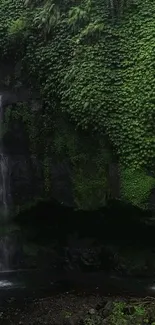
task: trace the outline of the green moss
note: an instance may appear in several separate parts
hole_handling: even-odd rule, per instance
[[[155,180],[153,177],[149,176],[141,169],[135,170],[127,168],[123,169],[125,168],[121,169],[121,191],[122,197],[123,199],[133,203],[133,204],[142,208],[147,208],[147,201],[151,191],[154,186],[155,188]]]
[[[74,188],[74,194],[75,202],[79,208],[86,210],[96,209],[105,205],[106,205],[107,201],[107,193],[108,191],[107,176],[106,172],[103,167],[99,172],[98,170],[96,175],[92,169],[92,173],[89,174],[85,172],[86,166],[82,169],[82,168],[74,170],[73,182]]]
[[[54,152],[57,153],[58,160],[68,160],[71,164],[72,168],[72,172],[73,192],[74,200],[77,206],[82,209],[95,209],[106,204],[110,196],[111,191],[110,186],[108,180],[108,166],[113,158],[111,149],[103,136],[99,137],[85,132],[75,131],[75,130],[72,124],[61,119],[62,120],[57,121],[57,126],[53,135]]]

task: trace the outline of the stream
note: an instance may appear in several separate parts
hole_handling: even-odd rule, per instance
[[[92,272],[88,273],[71,271],[72,272],[52,272],[54,271],[49,269],[47,270],[23,270],[4,272],[0,272],[0,302],[2,304],[11,298],[21,301],[26,298],[38,298],[51,296],[60,293],[69,293],[94,294],[98,294],[104,296],[120,296],[124,297],[129,296],[141,297],[150,296],[155,297],[155,279],[151,278],[146,279],[130,278],[125,278],[105,275],[105,272]]]

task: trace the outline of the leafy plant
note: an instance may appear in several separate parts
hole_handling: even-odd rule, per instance
[[[29,110],[23,109],[21,114],[27,117],[26,123],[33,139],[34,149],[39,141],[46,147],[46,156],[51,154],[52,148],[52,134],[56,121],[56,116],[64,116],[74,125],[76,130],[82,130],[84,138],[86,133],[98,135],[101,139],[105,135],[114,153],[118,158],[118,163],[121,167],[121,192],[123,199],[131,201],[135,205],[146,207],[146,203],[150,192],[154,186],[155,168],[155,149],[154,114],[155,97],[154,68],[154,37],[155,21],[152,13],[155,9],[155,2],[151,0],[124,1],[110,0],[105,1],[99,0],[89,0],[79,1],[75,4],[74,0],[56,1],[27,1],[25,6],[22,0],[2,0],[0,8],[1,19],[0,28],[0,52],[1,58],[10,58],[16,62],[18,57],[22,63],[22,69],[25,79],[30,83],[32,88],[37,86],[43,100],[43,110],[40,136],[34,131],[32,117]],[[104,187],[108,174],[108,170],[103,162],[102,169],[98,168],[101,180],[97,181],[94,176],[91,186],[86,175],[86,182],[83,187],[88,190],[93,189],[92,193],[103,192],[103,202],[105,196]],[[21,36],[20,40],[25,39],[24,47],[19,46],[19,42],[11,42],[10,35]],[[80,159],[80,176],[75,173],[74,179],[80,180],[86,173],[82,166],[84,159]],[[81,185],[77,185],[76,192],[81,198]],[[104,146],[99,148],[101,158]],[[72,142],[72,153],[76,151]],[[152,176],[148,176],[148,169]],[[73,154],[74,160],[78,157]],[[87,156],[92,158],[92,154]],[[95,166],[99,165],[96,161]]]
[[[37,8],[36,11],[34,19],[34,25],[40,29],[47,34],[49,34],[52,30],[53,26],[55,26],[59,20],[60,18],[60,10],[58,5],[53,2],[49,1],[48,1],[42,6]]]
[[[20,17],[21,18],[15,19],[17,20],[12,20],[8,28],[8,34],[11,36],[19,35],[23,34],[24,31],[26,27],[26,21],[25,19]]]
[[[126,304],[126,303],[121,301],[119,302],[115,302],[114,305],[114,309],[113,307],[112,313],[110,317],[110,324],[113,325],[132,325],[136,324],[138,325],[143,324],[143,320],[144,320],[146,315],[146,311],[143,305],[140,302],[139,304],[134,306],[134,305],[131,306]],[[126,310],[128,311],[126,314]]]
[[[148,197],[152,189],[155,185],[155,179],[152,177],[147,175],[144,171],[139,169],[137,170],[133,170],[131,169],[127,168],[121,170],[121,191],[123,199],[133,203],[135,206],[139,206],[141,208],[147,208],[147,203]]]

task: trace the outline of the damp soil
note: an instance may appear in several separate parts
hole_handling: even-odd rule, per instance
[[[17,302],[9,300],[7,308],[1,310],[1,319],[0,324],[15,324],[13,325],[21,324],[26,325],[31,324],[35,325],[44,324],[65,324],[69,323],[76,324],[83,320],[87,313],[93,309],[102,302],[103,298],[96,296],[92,296],[84,297],[86,296],[67,294],[57,295],[54,297],[43,298],[39,299],[35,299],[30,302],[29,298],[25,300],[24,304],[19,307],[19,304],[16,308],[15,303]]]
[[[104,297],[97,295],[90,295],[65,293],[63,294],[39,299],[25,299],[24,303],[20,305],[16,305],[16,302],[13,298],[7,302],[7,306],[0,309],[0,324],[3,325],[57,325],[94,325],[92,324],[101,325],[111,325],[115,324],[120,325],[124,324],[127,325],[140,325],[145,324],[154,325],[155,317],[155,299],[147,297],[143,299],[128,297],[123,298],[121,297]]]

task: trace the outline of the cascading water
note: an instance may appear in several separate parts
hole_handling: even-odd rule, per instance
[[[2,99],[2,95],[0,95],[0,221],[1,225],[0,227],[1,233],[4,228],[4,224],[7,223],[8,219],[8,207],[9,187],[9,182],[8,161],[8,156],[5,154],[3,146],[3,110]],[[2,234],[0,240],[0,271],[9,270],[10,265],[9,260],[10,262],[10,243],[9,236],[4,234]],[[7,227],[7,231],[8,229],[8,224]]]
[[[7,175],[8,167],[7,169],[8,163],[8,161],[6,156],[1,152],[0,153],[0,197],[1,209],[0,213],[2,214],[4,218],[6,218],[8,214],[7,196],[7,194],[6,190],[7,188],[6,183]],[[0,147],[0,152],[2,148],[3,147]]]
[[[8,191],[9,187],[8,176],[8,159],[7,155],[5,155],[3,147],[3,110],[2,99],[2,95],[0,95],[0,217],[2,221],[2,217],[6,222],[6,220],[8,213]]]

